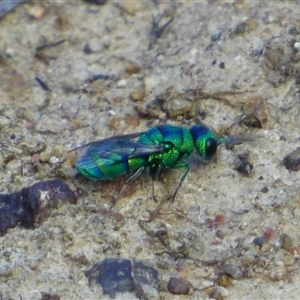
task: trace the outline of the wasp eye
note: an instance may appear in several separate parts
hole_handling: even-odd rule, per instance
[[[213,138],[208,138],[206,142],[206,157],[209,159],[211,159],[216,152],[217,150],[217,143],[215,139]]]

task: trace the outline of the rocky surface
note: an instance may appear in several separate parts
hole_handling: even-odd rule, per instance
[[[299,178],[299,106],[300,34],[299,5],[298,1],[235,1],[138,2],[86,1],[69,2],[35,1],[22,4],[0,18],[0,194],[13,194],[38,182],[61,179],[76,193],[77,205],[51,206],[51,213],[27,229],[17,224],[0,237],[0,299],[125,299],[147,298],[182,299],[297,299],[299,294],[299,221],[300,215]],[[76,174],[74,164],[77,153],[71,149],[86,143],[114,135],[143,131],[166,122],[182,126],[203,122],[221,134],[249,137],[248,141],[236,146],[221,145],[214,160],[204,166],[196,156],[190,158],[191,169],[174,202],[166,201],[179,182],[182,170],[165,171],[160,181],[155,183],[155,192],[158,202],[152,200],[151,178],[145,174],[131,184],[112,209],[110,207],[124,183],[124,179],[106,183],[86,179]],[[97,280],[89,280],[86,274],[104,261],[126,261],[137,272],[129,276],[134,290],[118,289],[103,290]]]

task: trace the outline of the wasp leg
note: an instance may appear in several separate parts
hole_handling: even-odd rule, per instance
[[[155,194],[154,181],[154,180],[152,177],[152,198],[153,198],[156,203],[157,201]]]
[[[152,196],[155,202],[157,202],[157,199],[155,195],[154,181],[157,180],[161,172],[164,168],[163,166],[159,165],[151,170],[150,171],[152,179]]]
[[[154,180],[152,177],[152,197],[155,202],[159,201],[158,200],[155,194],[155,189],[154,184],[155,186]]]
[[[110,209],[116,204],[118,200],[122,195],[126,189],[129,184],[136,179],[142,174],[145,169],[145,167],[142,167],[140,168],[131,176],[127,179],[118,195],[115,201],[110,207]]]
[[[174,202],[176,196],[178,191],[182,184],[182,183],[186,177],[190,169],[190,168],[189,164],[185,163],[177,163],[172,166],[172,169],[175,169],[186,168],[186,169],[181,177],[180,181],[178,185],[173,194],[172,198],[172,202]]]

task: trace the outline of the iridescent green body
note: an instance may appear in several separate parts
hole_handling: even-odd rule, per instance
[[[123,175],[129,174],[147,165],[149,156],[149,152],[151,149],[151,153],[160,153],[164,149],[161,147],[153,146],[149,148],[149,146],[146,147],[140,144],[136,141],[132,141],[133,135],[127,135],[125,136],[118,136],[90,143],[79,148],[84,150],[84,153],[80,156],[78,158],[75,165],[79,172],[87,178],[101,180],[110,180]]]
[[[234,137],[224,138],[217,138],[213,132],[206,125],[195,125],[188,129],[167,124],[155,127],[145,132],[113,137],[90,143],[78,148],[83,150],[83,154],[79,156],[76,162],[76,167],[81,174],[88,178],[102,180],[111,180],[120,176],[132,174],[126,181],[125,186],[130,182],[135,179],[148,168],[153,179],[156,179],[162,170],[166,168],[176,169],[181,168],[185,169],[178,186],[173,196],[174,197],[189,171],[189,165],[185,160],[195,149],[201,158],[209,161],[215,154],[219,144],[229,141],[229,142],[242,141]]]
[[[77,159],[76,166],[79,172],[86,177],[93,179],[104,180],[113,179],[120,176],[134,172],[138,170],[138,175],[148,167],[151,174],[156,177],[163,168],[180,168],[189,166],[183,160],[186,158],[196,149],[199,155],[205,160],[209,160],[216,151],[217,145],[217,140],[213,132],[203,125],[195,125],[189,129],[170,125],[162,125],[153,128],[143,133],[137,133],[128,135],[118,136],[90,143],[81,147],[85,152]],[[131,140],[139,136],[138,141]]]
[[[150,168],[154,168],[159,167],[164,168],[171,167],[182,159],[188,156],[193,152],[195,148],[193,138],[189,130],[189,129],[167,125],[157,127],[153,128],[146,132],[140,137],[138,141],[144,144],[164,145],[164,149],[161,153],[149,155],[148,162]]]
[[[144,144],[155,145],[164,145],[164,149],[161,153],[149,155],[147,167],[148,166],[151,174],[156,178],[162,169],[169,168],[189,168],[188,164],[184,160],[196,149],[199,155],[206,160],[210,159],[211,150],[212,150],[213,154],[216,152],[217,144],[215,134],[205,126],[201,125],[195,125],[189,129],[170,125],[162,125],[151,129],[140,136],[139,141]],[[206,142],[212,140],[216,142],[212,145],[214,149],[210,148],[211,144]],[[185,177],[187,173],[183,176]]]

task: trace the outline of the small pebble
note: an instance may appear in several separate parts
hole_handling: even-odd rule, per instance
[[[31,160],[32,163],[36,163],[40,161],[40,154],[38,153],[36,153],[32,155]]]
[[[278,267],[274,269],[270,274],[270,279],[272,279],[274,281],[278,281],[283,280],[286,275],[286,271],[282,267]]]
[[[294,257],[295,259],[299,260],[300,256],[300,247],[294,246],[290,248],[289,251]]]
[[[253,166],[249,161],[248,158],[248,153],[243,153],[245,154],[238,155],[238,158],[235,163],[235,167],[237,171],[243,174],[248,175],[252,172]]]
[[[209,296],[210,299],[222,300],[228,296],[228,292],[224,287],[218,286],[217,287],[213,287],[211,290],[211,292]]]
[[[28,13],[31,17],[38,20],[42,19],[43,16],[45,12],[45,10],[41,5],[37,4],[29,8]]]
[[[188,281],[182,278],[178,277],[171,277],[168,282],[167,287],[169,292],[175,295],[184,294],[189,294],[192,292],[193,288],[192,284]]]
[[[279,240],[281,248],[287,250],[288,252],[290,248],[293,247],[293,242],[291,237],[287,234],[284,233],[280,235]]]
[[[33,228],[34,224],[42,223],[46,219],[52,215],[54,209],[57,209],[58,204],[68,202],[71,204],[77,204],[77,198],[74,192],[62,181],[58,179],[46,181],[40,181],[29,187],[23,187],[20,191],[9,194],[0,194],[0,203],[5,203],[0,209],[0,236],[5,235],[8,229],[16,227],[18,225],[28,228]]]
[[[140,73],[141,69],[142,68],[138,65],[134,63],[129,63],[131,64],[128,64],[126,68],[128,73],[131,74],[136,74]]]
[[[272,239],[276,236],[276,234],[275,230],[271,228],[268,228],[264,231],[263,235],[267,242],[268,241]]]
[[[87,43],[84,45],[83,52],[86,54],[91,54],[93,52],[91,47],[89,43]]]
[[[218,278],[217,283],[218,285],[224,287],[229,287],[227,286],[231,285],[231,279],[228,275],[224,274],[223,274]]]
[[[161,118],[159,117],[163,114],[162,109],[162,104],[159,100],[155,99],[151,101],[149,102],[151,103],[147,104],[146,109],[147,115],[154,118]]]
[[[54,151],[52,147],[53,146],[47,145],[46,149],[44,150],[46,151],[41,152],[40,155],[40,160],[43,162],[48,162],[53,155],[53,151]]]
[[[283,267],[284,266],[284,262],[280,260],[278,260],[277,262],[276,260],[276,265],[279,267]]]
[[[296,42],[294,45],[294,48],[298,51],[300,48],[300,42]]]
[[[208,228],[213,229],[215,228],[215,224],[213,219],[211,218],[207,218],[206,217],[205,222]]]
[[[7,127],[10,125],[11,121],[9,118],[4,116],[0,116],[0,129]]]
[[[211,37],[211,42],[214,42],[220,40],[221,36],[222,36],[222,32],[220,32],[213,34]]]
[[[14,48],[8,47],[7,47],[4,52],[6,58],[12,58],[16,56],[17,54],[16,50]]]
[[[262,193],[267,193],[269,191],[268,186],[264,186],[261,190]]]
[[[59,158],[55,156],[51,156],[49,160],[50,163],[55,164],[59,163],[60,161],[60,159]]]
[[[57,294],[52,294],[43,292],[42,291],[40,300],[61,300],[62,298]]]
[[[129,15],[133,15],[142,10],[144,6],[143,5],[143,1],[120,1],[119,4],[121,9],[127,13]],[[91,1],[102,1],[100,0],[88,0]]]
[[[199,54],[199,50],[196,48],[192,48],[190,51],[191,56],[195,56]]]
[[[293,27],[289,28],[288,32],[290,35],[294,35],[295,36],[299,34],[300,32],[296,26],[291,26]]]
[[[257,273],[258,273],[262,274],[264,270],[263,268],[259,267],[260,268],[256,268],[255,271]]]
[[[158,274],[157,270],[152,267],[151,266],[140,261],[133,261],[132,263],[133,271],[131,275],[132,275],[134,283],[135,289],[136,290],[138,295],[144,296],[139,298],[149,299],[159,299],[159,283]]]
[[[127,81],[125,79],[121,79],[123,80],[118,81],[117,86],[119,88],[123,88],[127,85]]]
[[[214,221],[215,221],[215,226],[218,227],[220,225],[225,223],[225,217],[224,215],[219,213],[220,214],[217,214]]]
[[[121,259],[109,258],[94,264],[91,269],[85,272],[86,277],[88,278],[90,282],[94,281],[102,286],[103,292],[104,294],[108,294],[111,298],[115,298],[117,293],[132,292],[134,289],[134,285],[131,274],[132,270],[131,261],[127,259]]]
[[[145,87],[143,86],[141,87],[140,87],[132,91],[132,94],[131,92],[130,96],[133,101],[143,101],[145,98],[146,93],[145,91]]]
[[[239,279],[243,277],[243,271],[238,266],[231,264],[226,264],[220,268],[225,273],[229,275],[234,279]]]
[[[234,38],[236,36],[241,36],[250,32],[256,29],[258,25],[257,19],[251,18],[237,25],[235,29],[229,34],[230,38]]]
[[[192,102],[185,99],[179,98],[174,98],[170,100],[169,100],[166,105],[166,109],[168,113],[171,117],[175,117],[179,115],[182,115],[187,113],[191,110],[193,105]]]
[[[299,171],[300,169],[300,147],[299,147],[293,151],[283,159],[283,163],[286,168],[287,169],[293,171]]]
[[[263,54],[264,48],[265,47],[264,42],[260,39],[256,40],[254,40],[253,47],[252,45],[253,49],[251,53],[252,56],[261,56]]]
[[[253,243],[258,246],[261,247],[266,243],[266,239],[262,236],[261,237],[257,237],[253,239]]]
[[[283,262],[285,266],[290,266],[294,264],[294,256],[290,254],[288,255],[287,255],[283,258]]]
[[[225,69],[225,63],[223,62],[222,61],[219,65],[220,70],[221,69]]]
[[[224,239],[226,235],[225,232],[219,229],[216,231],[216,237],[218,237],[220,239]]]

